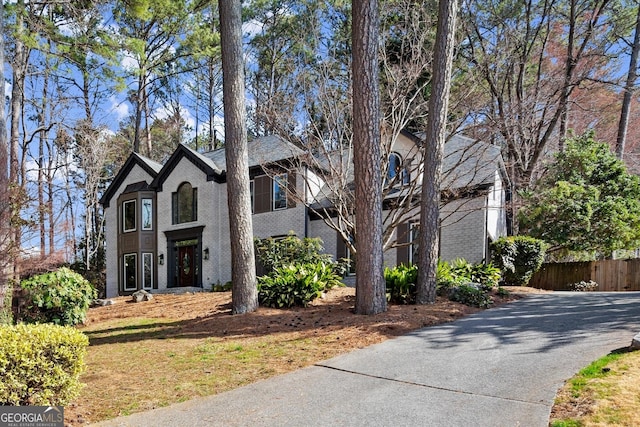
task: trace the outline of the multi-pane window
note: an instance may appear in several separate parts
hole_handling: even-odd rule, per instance
[[[122,206],[123,216],[123,231],[125,232],[136,231],[136,200],[130,200],[124,202]]]
[[[152,199],[142,198],[142,230],[152,230],[153,226],[153,206]]]
[[[273,210],[286,209],[287,207],[287,201],[286,192],[287,182],[288,178],[286,173],[284,174],[276,175],[273,179]]]
[[[190,183],[186,182],[179,185],[177,192],[172,194],[172,208],[173,224],[177,224],[195,221],[197,220],[197,189],[192,187]]]
[[[143,270],[142,281],[143,281],[142,285],[143,289],[151,289],[153,285],[153,259],[154,257],[152,253],[142,253],[143,261]]]
[[[125,291],[133,290],[137,290],[137,254],[133,253],[134,254],[124,254],[124,267],[123,271],[124,275],[123,279],[124,287]]]

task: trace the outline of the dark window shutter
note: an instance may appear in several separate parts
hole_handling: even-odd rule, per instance
[[[409,227],[409,223],[403,223],[397,226],[396,233],[396,240],[398,244],[408,243],[410,238]],[[409,262],[409,252],[410,248],[408,244],[397,248],[397,265],[403,264],[408,266]]]
[[[254,192],[255,190],[254,199],[254,208],[256,214],[271,211],[271,206],[272,204],[271,200],[272,182],[271,178],[266,175],[255,177],[254,182]]]
[[[198,199],[198,195],[197,188],[193,188],[193,194],[192,198],[193,202],[192,211],[192,221],[197,221]]]
[[[172,224],[177,224],[178,222],[178,194],[179,193],[176,192],[172,193]]]
[[[288,171],[288,178],[287,189],[288,187],[287,196],[287,208],[292,208],[296,207],[296,203],[295,196],[297,190],[296,183],[296,175],[295,171]]]
[[[336,232],[337,239],[336,244],[336,261],[347,257],[347,248],[345,243],[340,233]]]

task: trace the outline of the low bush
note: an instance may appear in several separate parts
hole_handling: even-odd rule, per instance
[[[493,251],[493,263],[502,271],[505,284],[509,285],[526,286],[535,272],[539,270],[544,260],[547,247],[547,245],[544,241],[527,236],[511,236],[501,238],[492,243],[491,247]]]
[[[437,287],[438,292],[442,293],[444,292],[453,286],[460,284],[459,278],[453,273],[451,265],[447,262],[442,260],[438,260],[437,269],[436,275]]]
[[[26,292],[26,309],[21,315],[21,320],[30,323],[53,323],[61,325],[73,325],[84,322],[86,313],[92,302],[97,297],[97,292],[91,284],[79,274],[67,268],[63,267],[56,271],[39,275],[23,280],[20,285]]]
[[[469,283],[455,286],[448,290],[448,296],[451,301],[455,301],[469,306],[473,306],[483,308],[488,308],[493,302],[493,301],[481,284]]]
[[[63,406],[79,395],[82,386],[78,379],[84,368],[84,358],[89,341],[85,335],[73,328],[49,324],[33,325],[19,324],[14,326],[0,326],[0,398],[0,405],[14,405]]]
[[[408,265],[410,266],[400,265],[393,268],[385,268],[384,272],[384,276],[386,284],[386,290],[387,300],[392,303],[399,304],[407,304],[414,303],[416,295],[416,288],[418,269],[416,265]]]
[[[255,238],[254,243],[258,260],[264,268],[267,274],[272,272],[279,268],[292,264],[304,264],[329,263],[333,262],[330,254],[322,253],[323,249],[321,238],[306,238],[300,239],[293,232],[283,238]]]
[[[454,294],[454,300],[469,305],[486,307],[485,301],[491,302],[488,292],[498,285],[501,275],[500,270],[490,264],[472,264],[462,259],[458,259],[451,263],[440,260],[438,262],[436,276],[436,283],[438,295],[449,297]],[[392,268],[386,268],[384,274],[386,285],[387,299],[390,303],[401,304],[415,303],[418,269],[416,265],[402,265]],[[475,297],[474,289],[483,294]],[[470,285],[474,290],[467,290]],[[467,298],[466,294],[474,294]]]
[[[500,269],[490,264],[478,263],[474,264],[462,259],[456,259],[451,265],[451,273],[456,283],[475,283],[480,284],[489,290],[497,286],[502,276]]]
[[[278,308],[286,308],[294,306],[306,306],[325,291],[337,286],[344,286],[339,276],[335,274],[332,263],[317,262],[319,263],[291,264],[276,268],[271,274],[258,278],[259,301],[260,305]]]
[[[599,286],[597,282],[591,280],[589,281],[582,281],[575,283],[569,284],[568,287],[570,291],[583,292],[588,292],[597,290],[598,286]]]
[[[224,292],[231,291],[233,286],[231,281],[229,281],[223,284],[219,283],[218,283],[212,286],[212,292]]]

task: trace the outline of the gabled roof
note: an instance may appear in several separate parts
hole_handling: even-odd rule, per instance
[[[151,186],[161,190],[164,182],[173,171],[182,158],[186,158],[206,174],[207,181],[223,182],[225,178],[225,171],[216,164],[213,160],[182,144],[179,144],[175,151],[171,155],[153,181]]]
[[[248,156],[249,168],[258,166],[275,163],[280,161],[298,157],[305,153],[302,149],[276,135],[260,137],[248,142]],[[226,166],[225,149],[221,148],[210,152],[203,153],[204,156],[212,161],[219,166],[222,171],[226,172]]]
[[[502,157],[500,147],[461,135],[455,134],[450,137],[445,144],[443,156],[441,190],[463,194],[487,188],[495,183],[495,175],[496,171],[500,172],[503,180],[507,179],[506,171]],[[407,131],[402,131],[401,134],[408,138],[417,145],[422,146],[424,142],[424,134],[417,135]],[[316,209],[327,208],[333,206],[330,197],[321,197],[311,206]],[[397,191],[391,191],[386,199],[396,197],[406,191],[402,188]],[[331,191],[330,186],[326,185],[317,194],[329,195]],[[353,179],[353,165],[352,162],[349,166],[349,180]]]
[[[156,162],[137,153],[132,152],[118,172],[116,176],[99,201],[105,208],[109,206],[111,199],[114,195],[115,191],[119,188],[131,171],[136,165],[140,166],[144,171],[150,175],[151,179],[155,178],[162,168],[161,164]]]
[[[100,200],[104,207],[108,207],[111,199],[135,165],[140,165],[150,176],[152,180],[148,187],[161,190],[164,182],[177,166],[181,159],[186,158],[205,173],[208,181],[224,182],[226,178],[226,161],[224,148],[202,154],[184,145],[180,144],[172,154],[170,158],[162,165],[137,153],[132,153],[121,168],[113,181]],[[248,142],[249,167],[255,167],[297,157],[305,153],[302,149],[278,136],[273,135],[258,138]]]
[[[461,135],[454,135],[445,143],[442,170],[442,190],[454,190],[494,184],[496,171],[500,172],[504,167],[500,147]]]

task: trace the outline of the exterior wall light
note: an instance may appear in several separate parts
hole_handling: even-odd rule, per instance
[[[163,255],[162,253],[158,255],[158,263],[159,265],[163,265],[164,263],[164,253]]]
[[[203,251],[203,256],[204,260],[209,260],[209,249],[207,246]]]

